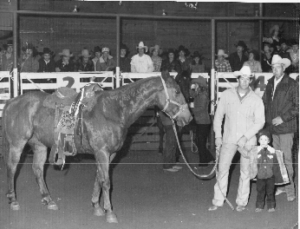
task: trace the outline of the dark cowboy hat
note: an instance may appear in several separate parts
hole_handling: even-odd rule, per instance
[[[99,52],[101,53],[101,48],[99,46],[95,46],[97,47],[94,47],[94,53]]]
[[[261,136],[265,136],[269,138],[270,142],[272,138],[271,139],[271,135],[269,131],[265,129],[262,129],[262,131],[261,129],[257,135],[258,140]]]
[[[202,55],[197,51],[195,51],[192,56],[192,58],[196,58],[197,57],[201,59],[202,59]]]
[[[129,51],[128,47],[126,47],[128,46],[122,43],[120,46],[120,50],[123,49],[127,50],[126,51],[127,54]]]
[[[182,45],[180,45],[177,50],[177,54],[179,54],[182,50],[185,54],[185,56],[188,56],[190,54],[189,50]]]
[[[244,41],[238,41],[238,43],[234,45],[237,47],[240,46],[244,48],[244,50],[247,50],[247,46]]]
[[[53,53],[48,47],[44,47],[43,50],[43,52],[39,52],[40,55],[49,54],[49,55],[53,55]]]

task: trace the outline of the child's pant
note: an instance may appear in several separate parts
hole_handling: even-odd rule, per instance
[[[276,205],[275,198],[275,178],[273,175],[271,178],[263,179],[257,179],[256,186],[257,184],[257,193],[256,208],[258,208],[263,209],[265,204],[265,196],[267,196],[267,205],[268,209],[273,208],[275,208],[275,203]]]

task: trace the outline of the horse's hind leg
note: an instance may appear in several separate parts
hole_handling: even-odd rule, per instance
[[[17,168],[18,163],[19,163],[23,148],[26,143],[27,142],[19,142],[18,146],[14,146],[13,144],[10,144],[6,163],[7,165],[7,176],[8,188],[7,197],[9,201],[10,206],[12,210],[19,210],[20,206],[17,200],[15,190],[15,175]]]
[[[41,200],[43,204],[47,205],[47,208],[51,210],[58,210],[56,203],[52,200],[47,187],[44,180],[44,165],[46,161],[47,157],[47,147],[42,144],[38,142],[33,143],[31,140],[30,144],[34,153],[32,169],[36,177],[36,180],[39,186],[41,195],[42,195],[42,200]]]

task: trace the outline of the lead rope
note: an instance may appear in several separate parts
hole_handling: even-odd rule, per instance
[[[228,200],[221,190],[220,183],[219,185],[218,178],[218,172],[217,167],[219,160],[219,152],[220,148],[218,147],[216,150],[216,161],[214,166],[210,173],[206,175],[201,175],[196,173],[191,167],[187,161],[186,158],[183,153],[180,145],[179,141],[175,124],[173,119],[170,120],[172,120],[172,124],[173,130],[175,134],[176,139],[179,150],[185,163],[189,169],[196,177],[203,178],[207,178],[211,176],[215,171],[216,173],[216,180],[219,188],[223,197],[232,210],[234,211],[234,208],[230,201]]]

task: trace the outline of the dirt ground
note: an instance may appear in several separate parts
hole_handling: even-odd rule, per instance
[[[256,183],[252,183],[249,203],[245,211],[241,212],[232,211],[226,202],[223,207],[213,212],[207,212],[208,208],[211,204],[215,179],[205,181],[197,179],[191,174],[185,165],[181,172],[173,173],[162,172],[161,155],[156,152],[143,152],[131,151],[114,167],[112,179],[113,186],[112,195],[112,203],[120,224],[107,224],[104,217],[94,217],[91,202],[91,197],[95,172],[94,162],[92,158],[85,158],[79,163],[71,163],[68,170],[58,171],[49,166],[46,173],[46,181],[53,199],[60,206],[58,211],[49,210],[41,204],[39,190],[31,168],[32,157],[27,157],[21,167],[17,182],[17,194],[21,208],[18,212],[10,210],[6,196],[6,172],[3,159],[0,159],[0,229],[90,229],[109,228],[136,229],[175,229],[179,228],[190,229],[196,228],[201,229],[286,229],[297,228],[298,216],[298,199],[293,202],[287,202],[285,193],[276,197],[277,205],[275,213],[269,213],[265,210],[261,213],[255,213]],[[230,181],[230,185],[228,198],[234,206],[237,189],[239,170],[238,164],[233,170]],[[197,161],[196,155],[188,154],[190,161]],[[209,173],[210,168],[197,170],[202,173]]]

